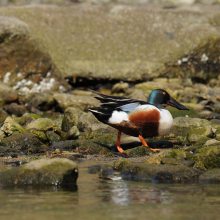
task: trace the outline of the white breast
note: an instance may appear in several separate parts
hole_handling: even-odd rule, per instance
[[[164,109],[163,109],[161,110],[160,111],[161,117],[159,123],[158,135],[161,136],[167,134],[170,130],[173,124],[173,120],[172,116],[168,110]]]

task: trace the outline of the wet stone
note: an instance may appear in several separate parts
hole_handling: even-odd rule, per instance
[[[130,157],[138,157],[147,155],[151,153],[151,151],[149,147],[145,147],[141,146],[140,147],[136,147],[131,149],[125,150],[123,153]]]
[[[132,164],[127,164],[122,170],[122,178],[125,180],[131,180],[149,182],[154,182],[159,183],[157,182],[174,183],[178,183],[195,182],[201,172],[195,170],[189,167],[182,165],[162,165],[152,164],[134,163],[130,163]]]
[[[100,178],[107,178],[108,176],[113,174],[113,169],[110,167],[106,165],[100,164],[96,165],[90,166],[89,165],[88,170],[87,172],[91,174],[98,174]]]
[[[26,132],[25,131],[25,129],[23,127],[10,117],[7,117],[5,121],[4,122],[3,126],[1,128],[2,131],[7,134],[22,133]]]
[[[26,109],[24,105],[19,105],[16,103],[12,103],[8,105],[6,109],[6,112],[11,115],[14,115],[19,117],[23,115],[26,111]]]
[[[25,150],[31,148],[37,148],[42,146],[43,145],[41,141],[32,134],[27,132],[23,133],[18,133],[12,134],[12,135],[1,140],[0,145],[3,146],[14,148],[21,150]]]
[[[218,168],[214,168],[214,169],[206,171],[206,172],[203,173],[205,174],[200,175],[198,179],[199,182],[202,183],[220,183],[220,169]]]
[[[183,137],[186,136],[187,132],[192,129],[199,127],[203,127],[211,125],[211,122],[205,119],[195,118],[181,117],[179,117],[174,119],[173,127],[171,129],[170,133],[172,133],[176,135],[183,136]]]
[[[112,168],[117,171],[121,171],[126,164],[130,163],[132,162],[128,159],[120,159],[116,161],[112,164]]]
[[[83,113],[82,111],[78,109],[73,107],[70,107],[66,109],[65,108],[64,115],[62,122],[62,130],[66,132],[73,126],[78,124],[78,119]]]
[[[37,118],[35,117],[39,117],[39,116],[27,113],[23,114],[20,118],[15,118],[14,120],[20,124],[20,125],[25,126],[30,123],[32,122]]]
[[[47,140],[48,138],[50,145],[52,143],[61,141],[61,137],[53,131],[48,131],[46,132]]]
[[[5,119],[9,116],[7,113],[8,112],[5,112],[1,107],[0,110],[0,128],[4,123]]]
[[[194,143],[196,142],[203,137],[213,137],[213,131],[211,126],[205,126],[207,127],[202,127],[196,128],[187,132],[187,137],[190,143]]]
[[[52,185],[59,186],[57,185],[66,186],[72,186],[76,185],[76,181],[78,177],[78,171],[77,164],[71,160],[65,159],[56,158],[54,159],[42,159],[33,161],[24,165],[20,167],[15,167],[7,170],[0,174],[0,180],[1,184],[12,185]]]

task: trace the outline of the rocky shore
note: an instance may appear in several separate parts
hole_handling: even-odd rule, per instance
[[[219,55],[220,41],[219,26],[220,6],[217,1],[209,5],[202,2],[193,1],[187,4],[180,4],[176,1],[139,4],[112,4],[70,3],[62,5],[58,2],[54,5],[24,5],[20,0],[16,4],[0,6],[0,151],[1,161],[7,164],[26,164],[18,168],[7,169],[0,174],[0,184],[49,184],[56,185],[75,184],[78,175],[77,164],[71,161],[95,160],[108,161],[106,166],[98,166],[94,168],[101,178],[111,177],[116,170],[126,180],[162,182],[220,182],[220,77],[219,70],[220,60]],[[173,126],[168,136],[145,139],[150,147],[163,149],[157,154],[142,146],[138,138],[122,135],[123,154],[118,153],[115,144],[117,136],[116,130],[99,122],[87,109],[100,105],[89,88],[110,95],[117,95],[146,101],[151,91],[159,88],[167,90],[171,96],[188,107],[191,111],[181,111],[168,107],[174,118]],[[51,160],[56,160],[58,168],[51,169]],[[41,162],[46,165],[30,165]]]

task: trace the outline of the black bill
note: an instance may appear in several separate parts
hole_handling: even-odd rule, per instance
[[[167,100],[167,105],[169,105],[176,108],[180,110],[190,110],[188,108],[181,104],[171,97],[170,96],[170,100],[168,102]]]

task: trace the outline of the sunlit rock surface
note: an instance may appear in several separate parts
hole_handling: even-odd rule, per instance
[[[61,159],[57,158],[55,159],[42,159],[30,162],[20,167],[12,168],[7,170],[0,174],[0,183],[8,185],[51,185],[72,186],[76,185],[76,182],[78,175],[77,163],[67,159]]]

